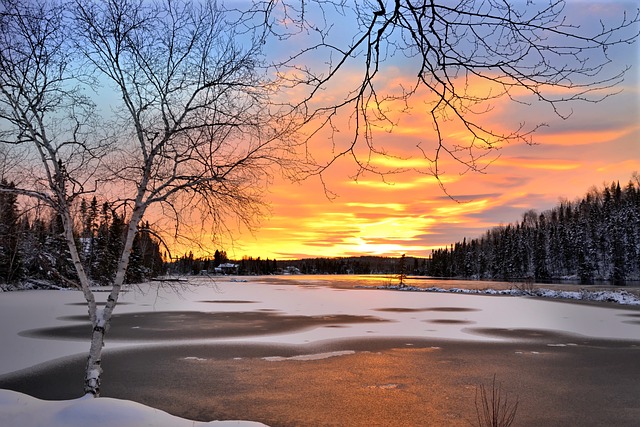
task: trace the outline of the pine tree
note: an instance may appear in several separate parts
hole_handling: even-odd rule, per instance
[[[82,251],[81,254],[86,265],[89,266],[89,273],[91,270],[91,266],[95,264],[97,255],[96,252],[96,239],[98,230],[98,226],[97,222],[98,218],[98,207],[95,195],[87,206],[86,200],[82,198],[80,209],[82,230],[80,232],[80,238],[82,243],[81,247]]]
[[[77,274],[71,258],[68,245],[63,235],[63,230],[62,221],[59,215],[54,214],[45,228],[45,240],[39,262],[41,262],[46,278],[50,279],[60,286],[67,287],[72,287],[77,286]]]
[[[141,249],[143,260],[143,265],[145,268],[145,273],[147,278],[156,277],[164,273],[164,262],[161,254],[160,243],[152,237],[149,231],[149,223],[147,222],[140,232],[141,237],[140,242]]]
[[[219,265],[224,263],[228,261],[226,252],[224,251],[216,250],[214,254],[214,267],[219,267]]]
[[[128,267],[126,271],[125,282],[128,283],[142,283],[145,279],[145,269],[143,263],[143,258],[141,244],[141,233],[139,232],[135,235],[134,239],[131,253]]]
[[[550,276],[548,270],[547,250],[546,219],[543,213],[541,214],[539,220],[537,229],[535,233],[534,256],[534,278],[536,282],[546,282],[550,280]]]
[[[119,216],[117,212],[112,211],[112,220],[109,229],[108,241],[106,254],[105,254],[108,259],[107,277],[110,284],[113,279],[117,270],[117,262],[123,249],[124,243],[125,224],[123,216]]]
[[[48,236],[47,226],[37,210],[30,222],[26,215],[23,219],[21,229],[24,230],[20,243],[21,251],[24,255],[23,265],[26,277],[37,279],[45,279],[47,276],[47,268],[48,262],[42,262],[46,260],[44,247]]]
[[[20,238],[22,234],[20,229],[19,218],[19,213],[17,205],[17,197],[15,194],[0,192],[0,282],[9,283],[17,282],[23,275],[22,255],[20,245]],[[6,187],[15,188],[14,183],[8,183],[6,180],[2,179],[0,186]]]
[[[101,219],[95,240],[95,247],[96,261],[91,270],[91,278],[102,285],[109,285],[114,278],[117,270],[117,261],[120,257],[123,246],[124,226],[124,218],[120,216],[106,203],[102,206]]]
[[[138,232],[135,237],[126,278],[128,283],[139,283],[151,278],[161,275],[164,271],[164,267],[159,244],[151,237],[149,223],[145,222],[140,224],[138,228]]]

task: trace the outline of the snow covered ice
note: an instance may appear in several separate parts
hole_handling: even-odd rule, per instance
[[[320,318],[341,315],[360,316],[381,321],[343,324],[340,328],[319,326],[244,336],[174,340],[175,345],[222,342],[251,343],[305,344],[327,340],[363,337],[422,337],[483,342],[504,340],[508,338],[477,333],[482,328],[534,329],[560,332],[569,335],[607,339],[640,340],[637,325],[630,321],[630,312],[623,304],[638,304],[637,297],[623,292],[593,294],[593,300],[618,302],[607,306],[559,303],[552,298],[584,299],[585,292],[539,291],[544,298],[517,297],[497,297],[490,294],[518,294],[513,292],[483,290],[487,295],[467,295],[480,292],[459,288],[445,291],[434,288],[427,292],[397,292],[386,289],[338,289],[322,285],[328,278],[317,280],[312,277],[293,276],[280,279],[249,278],[247,282],[237,282],[225,277],[214,282],[205,278],[196,278],[179,290],[158,288],[155,282],[130,289],[122,295],[115,314],[167,312],[250,312],[273,313],[278,316],[316,316]],[[78,324],[75,316],[87,315],[80,291],[39,291],[8,292],[0,294],[0,339],[4,344],[0,350],[0,375],[22,370],[62,357],[87,353],[90,340],[36,339],[24,331]],[[43,401],[16,392],[1,390],[0,395],[0,425],[41,426],[139,426],[146,422],[155,426],[261,425],[256,423],[235,421],[194,423],[133,402],[107,398],[70,400],[57,402]],[[347,350],[341,352],[310,354],[288,358],[276,357],[264,359],[277,363],[334,358],[353,353]],[[106,350],[157,344],[158,340],[134,341],[114,338],[116,334],[107,337]],[[107,293],[98,293],[98,297],[106,299]]]

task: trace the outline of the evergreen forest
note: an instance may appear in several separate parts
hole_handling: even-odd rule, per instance
[[[61,287],[75,287],[76,275],[64,237],[61,221],[51,210],[36,206],[20,209],[16,195],[3,192],[0,195],[0,285],[10,285],[22,282],[38,286],[45,283]],[[97,285],[109,285],[114,277],[125,234],[124,214],[119,213],[108,204],[100,205],[94,197],[91,201],[82,200],[77,213],[74,233],[85,268],[91,280]],[[159,241],[154,238],[148,223],[143,223],[140,227],[135,239],[130,262],[126,275],[126,282],[137,283],[163,273],[164,266]],[[10,186],[14,185],[3,180],[1,185]]]
[[[572,279],[584,284],[591,284],[598,281],[608,281],[616,285],[623,285],[630,281],[640,281],[640,176],[636,175],[623,188],[618,181],[589,191],[583,198],[572,202],[563,201],[550,210],[541,213],[531,210],[524,213],[520,222],[489,229],[482,237],[455,243],[451,247],[434,250],[428,273],[432,276],[511,281],[524,280],[544,283],[554,280]]]

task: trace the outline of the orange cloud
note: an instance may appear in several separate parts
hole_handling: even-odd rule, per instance
[[[536,142],[546,145],[564,145],[569,146],[589,144],[605,143],[629,136],[631,134],[640,130],[640,126],[633,125],[626,128],[615,129],[592,130],[583,132],[577,131],[570,131],[563,133],[553,133],[536,135]]]
[[[614,180],[626,181],[640,166],[640,105],[637,88],[632,78],[623,94],[605,100],[598,104],[576,104],[569,120],[561,120],[549,106],[536,100],[525,89],[515,90],[511,94],[523,100],[530,101],[530,105],[515,104],[505,97],[488,101],[489,111],[471,117],[498,134],[523,124],[530,127],[543,122],[550,124],[535,134],[536,147],[521,143],[501,144],[498,151],[478,160],[480,166],[488,166],[486,173],[473,173],[449,157],[440,158],[440,183],[434,177],[424,174],[432,165],[423,155],[433,156],[437,141],[429,113],[434,97],[426,91],[418,91],[407,105],[399,101],[386,102],[381,107],[395,125],[383,124],[373,130],[373,145],[390,156],[370,154],[365,144],[355,149],[371,166],[380,170],[405,170],[400,174],[390,174],[382,178],[374,174],[363,174],[355,182],[351,178],[358,169],[349,158],[340,159],[324,174],[324,184],[339,197],[328,199],[322,185],[314,178],[295,185],[276,178],[267,197],[271,204],[271,214],[253,234],[243,230],[224,242],[228,251],[238,257],[248,255],[282,259],[307,256],[338,256],[371,254],[397,256],[403,253],[428,257],[431,249],[478,236],[491,227],[520,220],[522,212],[532,208],[541,211],[552,207],[562,198],[574,199],[583,195],[591,186]],[[317,159],[330,159],[335,153],[348,148],[353,141],[355,122],[349,109],[334,117],[337,133],[321,132],[310,143]],[[399,65],[387,67],[383,79],[378,80],[380,93],[398,93],[402,85],[408,88],[416,78]],[[473,142],[468,132],[455,120],[442,122],[442,134],[448,147],[467,147]],[[344,99],[343,89],[357,82],[358,76],[353,72],[325,90],[315,102],[327,104]],[[468,80],[469,95],[480,96],[496,93],[496,85],[474,77]],[[638,57],[636,53],[626,58],[631,65],[638,67]],[[547,88],[555,95],[567,94],[563,89]],[[488,153],[480,147],[474,154],[480,156]],[[439,184],[445,186],[451,198],[444,194]],[[370,113],[377,105],[368,105]]]
[[[534,158],[523,158],[509,157],[511,158],[502,157],[492,162],[492,165],[497,166],[506,166],[515,168],[549,170],[565,171],[577,169],[582,165],[582,163],[566,159],[556,159]]]

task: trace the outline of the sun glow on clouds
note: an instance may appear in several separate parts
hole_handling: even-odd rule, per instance
[[[404,253],[419,256],[428,256],[433,249],[478,236],[491,227],[520,220],[523,212],[529,209],[544,210],[552,207],[562,198],[572,200],[583,195],[590,187],[614,180],[625,182],[640,168],[639,131],[606,143],[581,144],[575,147],[569,144],[511,145],[501,150],[501,156],[489,166],[487,173],[445,174],[443,183],[451,197],[444,195],[435,178],[411,171],[386,177],[387,182],[374,175],[367,175],[354,182],[349,178],[350,168],[342,164],[326,177],[327,186],[339,196],[333,200],[327,199],[320,183],[311,181],[299,186],[277,181],[271,201],[273,215],[254,236],[243,235],[234,253],[282,259],[319,256],[379,255],[398,256]],[[402,168],[403,163],[393,159],[386,166]],[[565,142],[568,134],[549,135]],[[418,159],[407,163],[414,167],[424,160]]]
[[[581,163],[565,159],[551,159],[527,157],[523,157],[519,158],[515,157],[509,158],[499,158],[492,162],[492,165],[497,166],[508,166],[514,168],[548,170],[565,171],[574,170],[581,167]]]
[[[451,198],[445,195],[433,176],[417,173],[413,169],[425,164],[424,158],[411,158],[405,163],[396,158],[372,160],[389,168],[405,168],[405,173],[387,176],[384,180],[375,175],[365,175],[354,181],[350,178],[353,166],[341,161],[325,178],[325,183],[338,197],[334,199],[327,198],[321,184],[313,180],[297,185],[281,181],[275,182],[269,197],[272,207],[272,215],[253,236],[244,232],[230,250],[237,256],[248,255],[282,259],[321,256],[379,255],[398,256],[404,253],[417,256],[428,256],[432,249],[447,246],[463,239],[477,237],[490,227],[520,220],[523,212],[530,209],[541,211],[553,207],[562,198],[572,200],[581,196],[592,186],[615,180],[625,183],[640,166],[640,133],[637,129],[605,142],[596,136],[591,144],[586,138],[574,139],[571,134],[564,131],[554,134],[552,128],[544,135],[547,141],[538,145],[514,144],[505,146],[484,174],[470,173],[460,174],[454,163],[442,162],[446,167],[441,181]],[[623,121],[629,123],[637,118],[638,109],[632,109]],[[572,119],[576,128],[580,127],[577,112]],[[606,102],[595,106],[603,111],[607,109]],[[571,145],[568,140],[581,141]]]
[[[542,123],[549,124],[534,134],[535,146],[519,142],[501,145],[498,150],[478,159],[478,166],[488,166],[483,173],[471,172],[444,155],[439,165],[440,181],[427,174],[436,148],[434,130],[430,117],[433,96],[423,92],[417,93],[410,105],[389,102],[380,107],[389,114],[393,123],[374,129],[374,145],[390,156],[374,155],[367,159],[372,167],[389,173],[382,178],[375,174],[361,174],[354,182],[354,164],[343,157],[324,174],[324,185],[338,197],[330,198],[318,179],[310,179],[297,185],[277,178],[266,197],[271,206],[271,214],[253,234],[246,232],[236,233],[234,243],[227,242],[225,249],[238,259],[244,255],[283,259],[320,256],[327,257],[370,254],[392,256],[407,255],[428,256],[432,249],[447,246],[463,239],[477,237],[491,227],[520,220],[523,212],[529,209],[544,210],[555,206],[561,198],[572,200],[582,196],[592,186],[619,180],[624,184],[640,166],[640,108],[638,82],[640,75],[632,70],[624,84],[624,92],[598,103],[561,105],[562,111],[571,117],[562,120],[551,109],[524,91],[518,90],[510,94],[527,104],[514,104],[504,97],[490,100],[488,112],[474,117],[493,131],[513,129],[524,123],[526,129]],[[329,155],[335,144],[337,150],[352,143],[354,121],[346,112],[334,121],[340,130],[334,141],[320,134],[314,141],[318,158]],[[454,120],[443,126],[444,141],[450,145],[469,146],[469,135]],[[383,83],[392,90],[410,86],[414,76],[404,76],[404,67],[391,65]],[[612,63],[620,68],[628,64],[640,69],[637,46],[629,46],[626,51],[612,52]],[[485,81],[471,79],[467,89],[480,96],[496,91]],[[319,103],[340,98],[331,91],[341,88],[336,86],[323,91]],[[344,76],[342,83],[347,86],[355,76]],[[477,154],[487,154],[481,147]],[[580,6],[577,13],[586,13]]]

